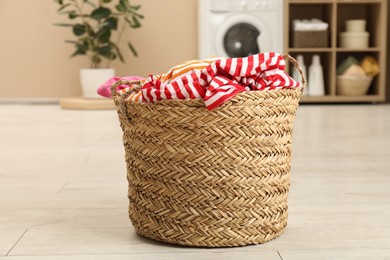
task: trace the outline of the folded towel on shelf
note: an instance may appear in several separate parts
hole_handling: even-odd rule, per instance
[[[301,20],[297,19],[295,20],[293,20],[293,30],[296,31],[323,31],[328,29],[329,25],[321,20],[317,19],[313,19],[309,20],[305,19]]]

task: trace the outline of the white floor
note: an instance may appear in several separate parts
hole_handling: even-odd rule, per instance
[[[192,248],[174,246],[145,239],[136,235],[127,217],[127,186],[121,132],[115,111],[82,111],[62,110],[57,106],[0,105],[0,259],[11,260],[113,259],[224,259],[257,259],[283,260],[298,259],[390,259],[390,105],[301,106],[298,111],[294,132],[289,218],[288,227],[280,238],[262,245],[220,249]]]

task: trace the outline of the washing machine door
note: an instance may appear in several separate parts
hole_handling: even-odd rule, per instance
[[[229,57],[233,58],[236,57],[244,57],[258,53],[271,51],[272,47],[272,37],[269,29],[261,19],[261,18],[248,14],[235,14],[225,19],[223,23],[221,23],[216,32],[215,44],[216,51],[218,56]]]

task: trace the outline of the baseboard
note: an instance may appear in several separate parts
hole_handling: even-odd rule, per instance
[[[0,97],[0,104],[32,104],[36,105],[43,104],[59,104],[60,100],[61,99],[57,97],[55,98],[48,97],[26,98],[8,98]]]

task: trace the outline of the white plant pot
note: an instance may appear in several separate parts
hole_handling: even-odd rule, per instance
[[[84,69],[80,69],[80,78],[83,95],[83,98],[92,99],[104,98],[97,94],[97,90],[99,86],[103,84],[107,80],[115,75],[115,69],[111,68],[105,69],[98,69],[82,68]]]

